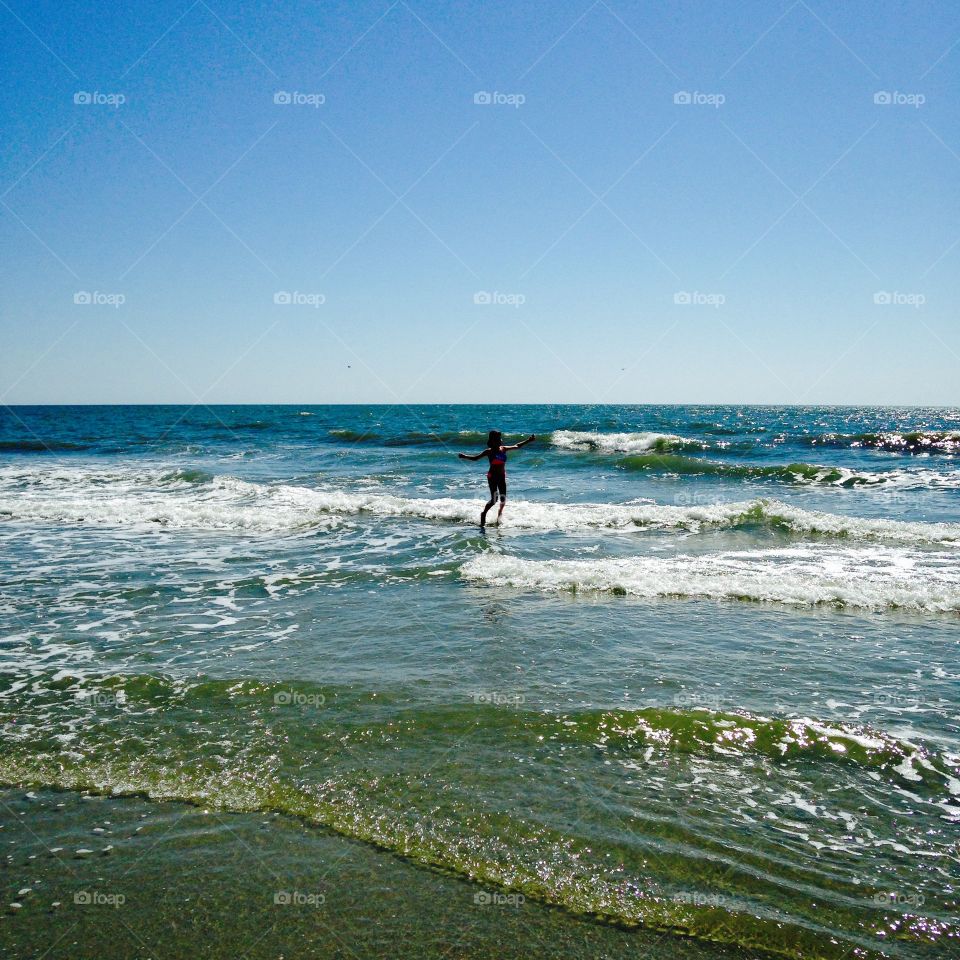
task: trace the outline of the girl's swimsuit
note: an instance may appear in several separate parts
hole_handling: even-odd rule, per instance
[[[506,497],[505,465],[507,458],[507,452],[501,447],[494,452],[488,455],[490,464],[490,468],[487,474],[488,483],[492,495],[499,492],[501,496]]]

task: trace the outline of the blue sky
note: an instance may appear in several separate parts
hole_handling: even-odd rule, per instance
[[[0,11],[5,82],[0,168],[0,402],[580,402],[959,403],[960,111],[955,93],[960,60],[960,8],[948,3],[816,3],[438,2],[264,3],[179,0],[119,8],[114,4],[3,0]]]

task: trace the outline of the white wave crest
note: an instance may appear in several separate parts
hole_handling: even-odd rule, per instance
[[[592,450],[610,453],[637,453],[655,449],[679,449],[687,447],[703,449],[707,446],[700,441],[682,437],[678,435],[649,432],[627,433],[604,433],[600,432],[559,430],[552,433],[551,438],[552,445],[560,449],[581,450]]]
[[[581,560],[528,560],[489,551],[467,562],[460,570],[465,579],[479,583],[551,592],[584,591],[621,594],[645,598],[692,598],[765,601],[806,606],[826,604],[869,609],[897,608],[938,612],[960,612],[960,562],[955,554],[924,553],[884,548],[833,550],[802,546],[788,549],[729,552],[703,556],[645,557]]]
[[[258,483],[225,476],[192,483],[179,473],[84,474],[82,470],[54,470],[32,478],[0,471],[0,518],[12,520],[128,525],[160,523],[168,527],[273,532],[292,531],[335,524],[337,516],[366,515],[476,524],[483,501],[463,498],[413,498],[376,491],[347,491],[278,483]],[[771,499],[753,500],[692,506],[656,504],[561,503],[538,501],[509,501],[502,522],[504,530],[572,532],[586,530],[699,530],[753,525],[809,535],[901,543],[960,543],[960,524],[862,518],[809,510]]]

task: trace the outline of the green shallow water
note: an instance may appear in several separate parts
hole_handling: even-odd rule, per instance
[[[370,959],[410,956],[433,960],[460,958],[522,960],[532,955],[587,960],[634,960],[638,956],[668,955],[677,960],[736,960],[741,954],[726,946],[670,936],[667,954],[661,933],[594,923],[513,894],[498,899],[496,892],[277,814],[233,814],[172,803],[61,792],[2,790],[0,804],[8,818],[0,832],[6,845],[4,881],[12,900],[21,891],[19,911],[0,910],[0,955],[12,957],[84,958],[156,956],[174,960],[194,960],[202,941],[204,958],[272,960],[279,956]]]
[[[743,842],[744,821],[732,826],[729,806],[692,802],[682,778],[697,757],[712,789],[731,788],[745,775],[783,789],[812,778],[855,792],[858,778],[875,778],[921,791],[931,807],[949,799],[950,768],[936,753],[866,728],[679,708],[551,712],[529,710],[518,695],[478,696],[470,704],[425,704],[413,689],[380,692],[296,683],[117,675],[37,678],[17,712],[19,729],[0,760],[0,782],[186,802],[227,812],[278,812],[497,890],[626,927],[640,926],[789,957],[846,955],[854,947],[870,952],[878,936],[916,945],[948,942],[958,934],[950,920],[887,912],[882,881],[863,883],[812,863],[788,864],[775,843]],[[68,693],[86,713],[67,745],[54,718]],[[816,887],[825,897],[813,910],[806,897]],[[950,851],[928,845],[939,859]],[[837,940],[836,928],[856,935]]]
[[[394,785],[380,781],[316,791],[265,785],[271,774],[269,766],[226,777],[214,770],[193,769],[185,776],[166,766],[161,770],[148,765],[103,762],[80,772],[36,765],[15,771],[21,784],[98,792],[110,797],[140,796],[159,801],[178,800],[228,813],[280,813],[372,845],[414,863],[468,879],[501,898],[520,893],[528,902],[559,907],[567,912],[624,927],[664,932],[783,957],[879,956],[883,953],[856,941],[838,940],[829,927],[811,921],[802,926],[785,919],[777,909],[763,905],[765,884],[755,884],[753,901],[743,898],[744,888],[726,884],[727,893],[702,892],[702,874],[677,873],[676,882],[695,889],[680,889],[672,893],[652,893],[635,880],[627,882],[601,876],[567,847],[560,832],[543,829],[525,837],[511,836],[510,825],[488,816],[483,824],[463,821],[476,830],[470,838],[445,836],[436,824],[425,831],[419,821],[405,821],[401,808],[385,806]],[[948,923],[933,923],[908,914],[894,916],[885,932],[913,945],[941,944],[954,935]],[[506,848],[510,844],[536,844],[537,862],[524,863]],[[665,852],[654,855],[662,873],[672,858]],[[379,803],[364,802],[373,792],[380,794]],[[663,837],[665,847],[679,839]]]

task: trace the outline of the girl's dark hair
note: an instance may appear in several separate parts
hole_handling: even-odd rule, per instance
[[[488,436],[487,447],[490,449],[501,446],[502,436],[501,432],[494,430],[490,430]]]

